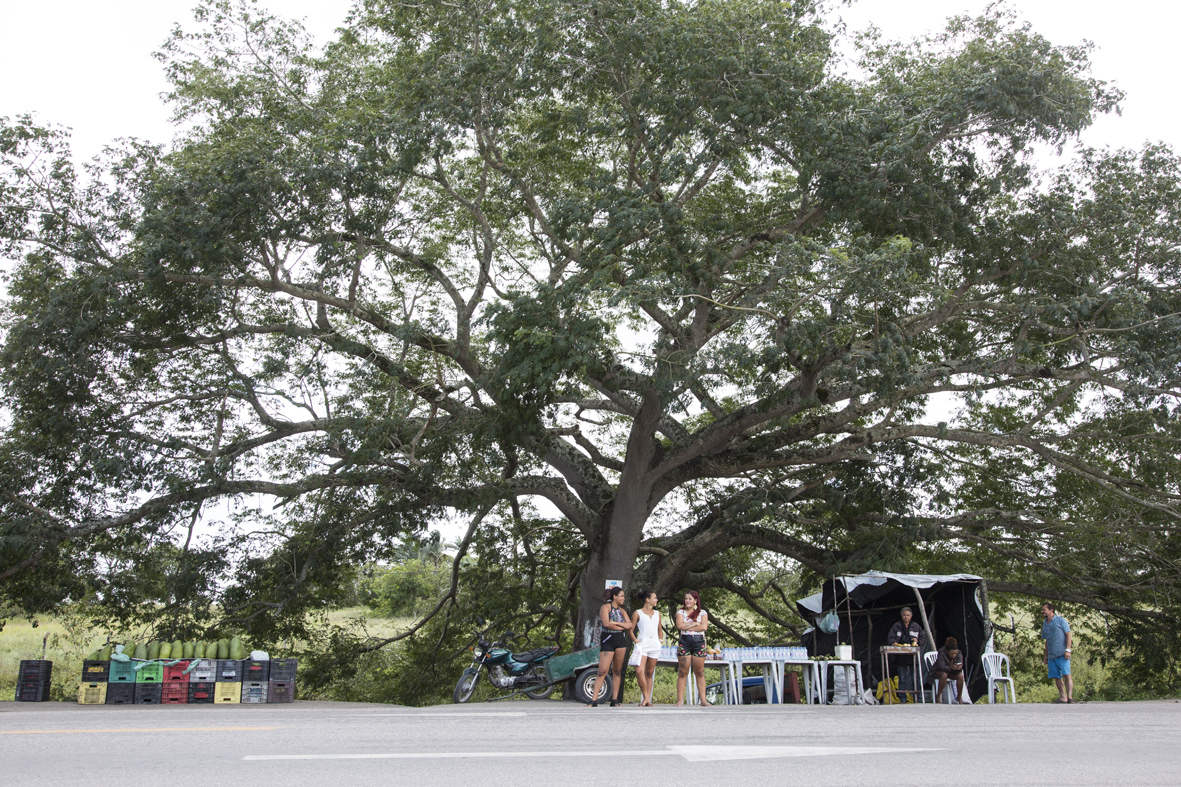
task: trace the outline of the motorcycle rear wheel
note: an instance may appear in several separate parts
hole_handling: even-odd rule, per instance
[[[549,698],[555,689],[555,684],[549,682],[548,673],[542,665],[535,664],[526,672],[525,677],[533,681],[544,684],[534,689],[525,690],[524,693],[529,699],[542,700]]]
[[[458,704],[466,703],[471,698],[474,693],[480,677],[480,671],[466,671],[455,687],[453,694],[453,703]]]

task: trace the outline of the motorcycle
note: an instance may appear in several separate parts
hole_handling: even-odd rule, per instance
[[[496,688],[510,692],[505,698],[520,693],[531,699],[541,700],[549,698],[559,683],[574,679],[576,697],[586,702],[593,689],[595,669],[584,664],[562,670],[560,675],[552,676],[545,664],[559,651],[554,645],[515,653],[505,644],[516,635],[511,631],[506,631],[498,642],[489,642],[481,631],[477,633],[477,643],[473,648],[473,660],[471,666],[465,670],[453,692],[453,702],[459,704],[467,702],[474,694],[482,674],[487,674],[489,682]],[[610,690],[610,677],[608,674],[599,694],[603,698]],[[597,648],[589,654],[597,662]],[[477,617],[478,624],[483,625],[484,621]]]
[[[507,631],[502,636],[500,641],[488,642],[482,632],[478,633],[471,666],[465,670],[453,693],[453,700],[456,704],[467,702],[474,693],[482,673],[481,666],[494,687],[516,693],[523,692],[528,698],[541,700],[548,698],[555,689],[543,664],[556,653],[559,648],[552,646],[514,653],[504,644],[515,636],[515,632]]]

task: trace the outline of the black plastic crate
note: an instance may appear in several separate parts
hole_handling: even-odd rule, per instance
[[[191,682],[187,684],[188,690],[188,703],[193,704],[214,703],[216,682]]]
[[[133,704],[135,699],[135,689],[137,684],[126,682],[107,684],[106,704]],[[145,688],[148,684],[144,684]]]
[[[294,681],[271,681],[268,683],[267,696],[267,703],[288,703],[293,702],[294,696]]]
[[[215,682],[242,682],[243,662],[240,660],[216,660],[215,675]]]
[[[296,677],[297,666],[298,660],[294,658],[286,658],[282,659],[271,659],[268,681],[294,681]]]
[[[17,684],[15,695],[15,701],[22,702],[41,702],[49,700],[50,690],[50,685],[48,681],[43,682]]]
[[[242,660],[242,682],[265,682],[269,681],[270,669],[270,662],[265,660]]]
[[[107,682],[109,678],[110,665],[110,661],[88,660],[84,660],[82,671],[82,683],[94,683]]]
[[[158,683],[135,683],[134,704],[161,704],[162,698],[162,684]]]
[[[19,664],[19,669],[17,683],[30,682],[50,681],[52,676],[52,661],[46,660],[22,660]]]

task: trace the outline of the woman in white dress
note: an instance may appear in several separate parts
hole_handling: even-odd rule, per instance
[[[640,654],[640,662],[637,668],[636,677],[641,693],[640,706],[652,706],[652,698],[655,672],[663,643],[663,631],[661,625],[661,614],[656,608],[658,597],[654,590],[644,590],[641,594],[643,607],[632,614],[633,629],[629,632]]]

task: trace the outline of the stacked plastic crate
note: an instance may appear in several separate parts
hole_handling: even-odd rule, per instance
[[[78,704],[105,704],[106,702],[110,665],[108,661],[85,660],[83,664],[82,681],[79,688],[78,699]]]
[[[270,663],[267,699],[267,703],[288,703],[293,702],[294,698],[295,677],[297,668],[297,659],[272,659]]]
[[[268,702],[268,682],[271,662],[264,660],[242,660],[242,685],[240,703],[245,704],[264,704]]]
[[[161,662],[148,662],[136,664],[134,704],[162,704],[163,667]]]
[[[174,663],[159,661],[85,661],[78,697],[79,704],[253,704],[293,702],[297,659],[243,660],[183,659]],[[38,701],[48,698],[52,662],[21,661],[21,674],[17,689],[17,700]]]
[[[19,666],[19,670],[15,700],[26,702],[41,702],[49,699],[52,672],[52,661],[44,660],[21,660]]]
[[[200,659],[192,663],[188,675],[189,680],[188,687],[188,703],[193,704],[209,704],[214,702],[215,696],[215,660],[209,659]]]
[[[187,671],[190,664],[190,660],[181,660],[174,663],[167,663],[161,664],[162,672],[161,695],[161,704],[187,704],[189,696],[189,675]]]
[[[123,662],[114,660],[109,662],[106,697],[105,704],[133,704],[135,696],[136,674],[132,661]]]
[[[242,660],[215,660],[215,704],[236,704],[240,702],[242,685]]]

